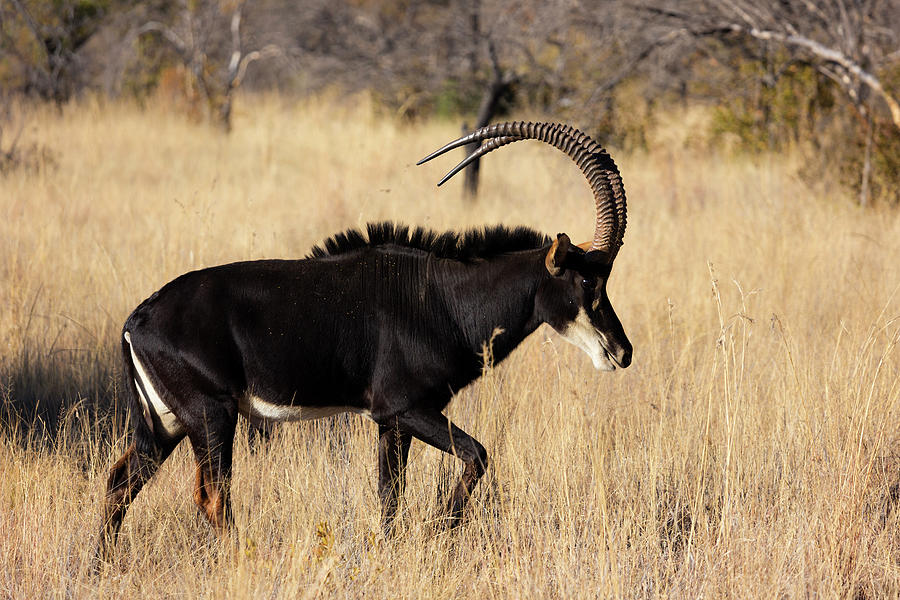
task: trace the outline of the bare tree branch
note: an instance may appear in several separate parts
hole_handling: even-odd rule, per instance
[[[45,45],[42,43],[43,35],[35,21],[19,0],[9,0],[10,2],[16,9],[25,22],[45,57],[49,62],[50,58],[49,53]]]
[[[770,41],[777,41],[784,44],[804,48],[823,60],[837,64],[860,79],[886,103],[890,111],[892,120],[895,126],[900,130],[900,104],[883,86],[878,78],[864,69],[854,61],[840,51],[826,47],[815,41],[799,35],[788,35],[773,31],[745,27],[738,24],[731,24],[727,26],[733,31],[742,33],[761,40]]]
[[[723,39],[735,34],[802,52],[811,57],[810,64],[826,77],[836,82],[849,98],[856,110],[865,115],[869,109],[864,93],[871,92],[886,104],[894,127],[900,130],[900,103],[895,95],[887,89],[877,75],[877,66],[893,60],[893,54],[883,54],[879,64],[870,35],[878,35],[883,41],[896,40],[894,32],[873,33],[869,23],[881,22],[874,3],[858,2],[849,7],[843,0],[835,0],[829,4],[807,0],[764,0],[752,3],[744,0],[697,0],[691,3],[678,4],[679,9],[673,9],[671,3],[661,1],[636,6],[638,10],[674,25],[674,30],[686,32],[695,37],[718,37]]]
[[[233,87],[238,87],[242,82],[248,66],[255,61],[275,57],[284,56],[284,51],[278,46],[271,44],[259,50],[252,51],[243,57],[240,62],[233,83]]]
[[[189,55],[188,47],[184,40],[171,28],[157,21],[149,21],[137,29],[135,33],[138,36],[152,32],[159,33],[165,40],[169,42],[179,55],[186,57]]]

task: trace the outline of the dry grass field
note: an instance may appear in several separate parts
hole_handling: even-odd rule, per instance
[[[275,98],[243,98],[231,137],[163,110],[87,100],[61,110],[22,108],[22,147],[37,144],[51,151],[35,164],[0,177],[0,598],[598,598],[883,598],[900,594],[900,211],[858,208],[825,178],[811,188],[794,177],[790,157],[739,158],[718,153],[693,140],[692,113],[661,123],[648,152],[613,152],[629,193],[629,226],[610,283],[610,296],[635,348],[633,366],[613,373],[595,373],[587,356],[544,327],[454,400],[447,414],[486,445],[493,462],[473,498],[467,524],[452,533],[434,533],[430,524],[461,465],[415,441],[397,538],[382,538],[375,484],[375,425],[359,416],[283,425],[268,442],[251,450],[244,427],[236,445],[234,493],[236,532],[217,539],[192,504],[193,459],[184,443],[137,499],[125,520],[115,562],[95,577],[90,568],[107,468],[127,445],[118,389],[118,336],[123,319],[142,299],[183,271],[218,263],[263,257],[299,257],[328,234],[372,220],[390,219],[442,229],[503,222],[588,240],[593,226],[591,195],[582,177],[565,156],[540,144],[518,144],[491,155],[483,164],[483,195],[475,206],[462,199],[460,180],[438,189],[434,184],[462,154],[418,168],[414,162],[458,133],[455,122],[405,125],[378,115],[364,102],[317,101],[299,105]]]

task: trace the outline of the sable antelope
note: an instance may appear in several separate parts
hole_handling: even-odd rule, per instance
[[[495,361],[502,360],[543,322],[588,354],[598,370],[629,366],[633,349],[607,297],[606,284],[626,227],[626,198],[617,167],[605,150],[583,133],[566,125],[516,122],[487,126],[442,147],[418,164],[469,143],[481,146],[441,180],[441,184],[476,158],[511,142],[533,138],[552,145],[572,157],[588,180],[597,205],[594,240],[576,247],[565,233],[552,238],[526,228],[494,227],[462,233],[437,233],[386,223],[369,225],[366,234],[353,229],[330,238],[303,259],[242,262],[190,272],[173,280],[138,306],[123,325],[122,352],[133,421],[133,442],[110,471],[97,556],[105,558],[130,502],[185,435],[189,438],[197,461],[194,500],[216,530],[221,531],[231,523],[230,492],[233,438],[239,413],[255,422],[311,419],[348,411],[368,416],[379,426],[378,485],[384,528],[389,536],[404,484],[404,472],[412,436],[464,461],[464,474],[448,498],[447,513],[451,526],[460,522],[467,499],[489,463],[484,446],[441,415],[454,394],[481,375],[480,349],[499,327],[492,349]]]

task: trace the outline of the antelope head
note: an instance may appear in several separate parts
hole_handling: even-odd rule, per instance
[[[572,244],[568,235],[560,232],[545,254],[544,265],[549,276],[542,279],[535,298],[535,313],[540,320],[549,324],[567,340],[587,353],[597,370],[612,370],[629,366],[633,349],[607,295],[607,283],[615,257],[622,244],[626,223],[626,200],[624,187],[617,167],[608,153],[587,135],[571,126],[548,123],[512,122],[487,126],[447,144],[417,163],[422,164],[452,149],[469,144],[480,144],[478,148],[449,172],[437,185],[440,185],[484,154],[515,141],[533,139],[547,143],[564,152],[574,161],[585,176],[593,193],[596,209],[595,232],[592,240],[578,245]]]

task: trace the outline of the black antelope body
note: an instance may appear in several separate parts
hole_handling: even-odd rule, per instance
[[[378,485],[384,526],[389,535],[402,490],[406,460],[412,437],[459,457],[465,464],[463,475],[448,499],[447,514],[452,525],[459,522],[469,495],[487,467],[487,452],[479,442],[441,415],[455,393],[481,375],[481,347],[499,329],[492,348],[495,362],[503,359],[543,322],[589,354],[596,369],[609,370],[630,365],[633,349],[607,297],[606,283],[625,231],[625,193],[616,165],[606,152],[581,131],[559,124],[505,123],[483,128],[439,149],[418,164],[465,144],[480,143],[480,147],[443,179],[441,183],[477,157],[516,140],[534,139],[549,143],[572,157],[588,180],[597,204],[594,240],[578,247],[563,233],[553,239],[529,229],[497,227],[463,233],[436,233],[384,223],[368,226],[366,233],[352,230],[332,237],[303,260],[268,260],[235,263],[187,273],[169,283],[138,306],[125,322],[121,343],[133,418],[133,442],[110,471],[98,555],[105,558],[130,502],[182,439],[189,438],[197,461],[194,500],[216,530],[223,530],[232,521],[229,501],[233,439],[239,414],[255,422],[312,419],[348,410],[367,416],[379,426]]]

